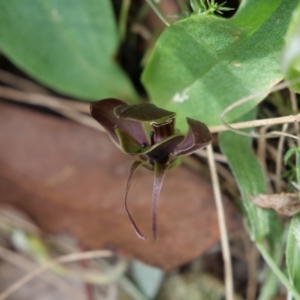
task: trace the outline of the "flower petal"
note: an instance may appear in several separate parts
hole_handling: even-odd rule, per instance
[[[124,201],[125,209],[130,220],[132,226],[134,230],[138,237],[142,239],[146,239],[145,237],[138,228],[138,227],[134,221],[129,211],[127,204],[127,196],[132,180],[133,177],[138,168],[143,165],[145,165],[148,163],[141,161],[134,161],[131,166],[126,186],[125,191]]]
[[[184,136],[182,135],[174,135],[165,139],[151,147],[150,149],[145,152],[149,158],[149,161],[152,165],[156,162],[163,164],[168,162],[169,158],[169,156],[178,145],[184,140]]]
[[[140,103],[142,104],[130,105],[122,105],[116,108],[115,111],[116,116],[122,119],[138,121],[143,122],[148,122],[158,124],[166,123],[170,122],[174,118],[176,114],[172,112],[159,108],[151,103]]]
[[[174,133],[175,118],[174,118],[172,119],[171,119],[167,122],[161,124],[153,123],[152,121],[152,127],[154,132],[153,137],[154,143],[157,143],[166,138],[175,134]]]
[[[144,140],[144,142],[140,143],[135,140],[131,135],[124,131],[120,129],[116,129],[116,133],[118,138],[120,147],[123,152],[127,154],[136,155],[141,155],[145,153],[151,149],[151,147],[147,146],[147,140]]]
[[[116,99],[112,98],[109,98],[91,103],[91,113],[92,117],[102,125],[109,134],[113,141],[119,146],[119,141],[117,135],[115,131],[116,128],[119,128],[131,135],[135,138],[135,140],[141,144],[147,141],[147,138],[144,129],[143,125],[141,123],[130,120],[124,120],[119,118],[115,116],[114,111],[118,106],[123,106],[123,105],[127,106],[127,103],[121,100]]]
[[[157,143],[152,146],[147,146],[147,144],[141,144],[136,141],[132,136],[120,129],[116,129],[116,133],[119,139],[120,148],[124,153],[134,155],[147,155],[151,164],[154,164],[155,161],[162,163],[167,161],[170,153],[175,149],[177,145],[181,143],[184,139],[184,135],[174,135],[167,138]]]
[[[154,240],[157,241],[157,211],[159,198],[165,174],[168,168],[169,167],[163,164],[155,163],[154,166],[154,182],[152,198],[152,231]]]
[[[206,146],[211,143],[212,139],[211,134],[208,128],[204,123],[188,118],[187,117],[187,122],[189,126],[189,130],[185,139],[182,144],[178,145],[171,155],[176,156],[181,156],[188,155]]]

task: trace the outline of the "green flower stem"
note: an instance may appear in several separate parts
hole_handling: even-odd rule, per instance
[[[128,12],[131,4],[131,0],[123,0],[122,3],[119,20],[119,33],[120,41],[123,41],[125,37],[126,31],[126,27],[128,16]]]
[[[155,3],[154,4],[152,0],[146,0],[146,1],[153,10],[161,20],[166,26],[170,26],[169,22],[167,21],[165,17],[159,9]]]
[[[256,246],[257,248],[260,252],[264,259],[277,277],[279,278],[281,282],[287,289],[290,293],[292,293],[295,300],[300,300],[300,296],[288,279],[284,274],[279,268],[274,261],[265,248],[260,242],[256,242]]]

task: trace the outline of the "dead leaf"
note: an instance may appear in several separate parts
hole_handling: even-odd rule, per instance
[[[79,239],[84,247],[94,249],[106,247],[164,269],[174,268],[195,258],[219,241],[218,221],[211,186],[207,180],[181,166],[175,170],[168,172],[163,188],[158,209],[159,241],[156,243],[151,240],[143,241],[137,238],[131,227],[122,202],[127,176],[132,158],[123,154],[117,149],[106,135],[63,118],[34,111],[27,108],[0,102],[0,205],[12,205],[28,215],[45,233],[54,233],[69,232]],[[141,168],[134,179],[128,198],[131,212],[141,229],[151,237],[151,197],[153,181],[153,173]],[[228,225],[229,229],[237,229],[241,227],[241,217],[230,202],[224,197]]]
[[[287,216],[292,216],[300,212],[300,204],[299,199],[297,194],[289,193],[284,193],[280,194],[274,194],[270,195],[264,194],[259,194],[255,196],[249,196],[249,197],[254,204],[261,208],[271,208],[278,212],[280,214]]]

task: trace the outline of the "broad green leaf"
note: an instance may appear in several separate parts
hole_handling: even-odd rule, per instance
[[[289,230],[286,251],[286,261],[288,272],[289,278],[292,283],[297,291],[298,291],[300,295],[300,271],[299,273],[300,267],[300,216],[296,214],[292,219]]]
[[[299,0],[272,0],[268,1],[254,0],[243,0],[236,14],[230,19],[224,19],[219,17],[202,15],[192,16],[175,23],[165,30],[157,42],[143,74],[143,82],[153,102],[164,109],[177,112],[177,125],[181,129],[186,129],[185,116],[202,121],[208,125],[220,125],[220,113],[229,105],[240,98],[266,89],[281,80],[280,61],[284,38],[293,11]],[[260,98],[233,111],[227,120],[231,121],[254,107]]]
[[[117,64],[115,58],[118,42],[117,30],[110,0],[91,0],[87,1],[77,0],[68,1],[54,0],[0,0],[0,51],[16,65],[35,79],[59,92],[86,100],[94,100],[107,97],[116,97],[133,102],[136,96],[129,80]]]
[[[235,177],[241,192],[243,204],[251,235],[254,241],[258,241],[268,234],[270,227],[269,221],[270,211],[259,208],[252,203],[248,197],[250,195],[266,193],[266,182],[263,173],[252,148],[252,139],[232,132],[224,132],[219,135],[220,146],[223,153],[227,158],[230,167]],[[251,113],[252,117],[255,114]]]
[[[164,273],[163,271],[159,269],[145,264],[138,261],[133,261],[131,266],[133,278],[139,286],[142,291],[149,299],[154,299],[157,294],[162,283],[164,277]]]
[[[282,61],[282,69],[286,79],[290,80],[294,80],[298,78],[300,81],[300,2],[298,6],[294,11],[292,20],[289,27],[288,32],[286,39],[286,45],[283,56]],[[300,93],[300,83],[298,82],[297,84],[293,85],[292,89],[296,92]]]

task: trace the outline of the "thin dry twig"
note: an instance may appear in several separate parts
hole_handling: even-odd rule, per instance
[[[275,161],[276,159],[277,154],[277,150],[274,146],[269,143],[267,143],[266,148],[268,153],[271,157],[271,159]]]
[[[219,225],[221,240],[222,253],[224,264],[225,278],[226,300],[234,300],[234,294],[233,279],[231,258],[228,235],[227,229],[224,209],[221,194],[219,182],[214,159],[213,154],[213,149],[211,144],[207,148],[209,165],[211,173],[211,178],[213,187],[215,202],[216,203]]]
[[[89,102],[83,102],[77,101],[70,99],[49,95],[39,93],[22,91],[15,89],[3,86],[0,85],[0,97],[13,101],[26,104],[42,106],[54,111],[58,108],[63,107],[67,107],[81,113],[88,114],[90,113]]]
[[[265,178],[268,178],[268,171],[266,163],[266,148],[267,144],[266,141],[268,141],[264,138],[262,138],[258,140],[257,155]],[[267,125],[260,128],[259,133],[261,135],[265,135],[267,131],[272,125]],[[266,180],[268,193],[272,193],[272,187],[269,180]]]
[[[276,174],[275,187],[276,193],[280,193],[281,191],[281,182],[282,164],[283,149],[285,138],[286,137],[282,135],[279,139],[278,144],[276,158],[276,165],[275,176]],[[288,128],[288,124],[284,124],[282,127],[282,132],[286,132]]]
[[[245,97],[235,102],[226,108],[221,114],[221,121],[224,126],[229,130],[238,134],[249,137],[254,138],[272,138],[284,135],[295,139],[299,140],[299,138],[295,136],[275,131],[273,131],[264,135],[259,135],[253,131],[249,133],[235,129],[235,128],[224,121],[225,115],[231,111],[235,108],[243,104],[253,100],[258,97],[265,96],[271,92],[278,91],[291,85],[299,82],[300,78],[298,78],[290,82],[281,83],[274,87],[267,90],[262,91]],[[300,114],[294,116],[288,116],[282,118],[287,118],[286,121],[281,120],[281,124],[285,123],[298,122],[300,119]],[[263,125],[267,125],[272,124],[273,119],[266,119]],[[246,128],[250,126],[244,126],[243,128]],[[245,122],[245,125],[249,122]],[[278,119],[280,118],[275,118]]]
[[[265,126],[272,126],[280,124],[288,123],[292,123],[299,122],[300,120],[300,114],[296,114],[298,115],[292,115],[281,117],[264,119],[248,121],[244,122],[233,123],[224,125],[213,126],[209,127],[209,128],[212,133],[225,131],[230,130],[235,132],[239,134],[242,133],[247,133],[237,130],[238,129]],[[254,138],[263,137],[267,137],[271,134],[271,133],[267,134],[268,136],[266,136],[258,135],[254,133],[255,134],[250,135],[251,138],[256,137]],[[276,136],[271,136],[274,137]]]
[[[10,228],[17,228],[31,234],[38,235],[41,233],[40,229],[32,223],[30,219],[22,213],[11,207],[4,207],[0,209],[0,226],[2,222],[2,224],[4,224]]]
[[[266,144],[266,149],[272,160],[276,161],[278,152],[276,148],[269,143]],[[285,181],[279,178],[279,179],[278,179],[274,173],[268,172],[266,178],[270,178],[272,180],[270,181],[276,182],[276,180],[277,180],[281,181],[280,182],[281,189],[285,189],[287,185],[286,185]]]
[[[259,253],[254,244],[249,241],[248,242],[248,246],[246,250],[246,258],[248,262],[248,280],[246,294],[246,299],[249,300],[254,300],[256,299],[257,287],[258,264],[259,258]]]
[[[6,84],[16,88],[24,92],[36,94],[48,95],[51,99],[55,99],[73,108],[78,111],[82,112],[83,113],[89,113],[89,104],[81,101],[76,101],[72,99],[66,98],[58,97],[51,95],[49,91],[40,85],[33,82],[24,78],[0,69],[0,81],[1,81]],[[18,100],[22,102],[22,99]],[[13,100],[15,99],[10,99]]]
[[[221,164],[220,163],[216,163],[216,168],[219,175],[225,179],[227,184],[232,188],[231,190],[233,191],[236,187],[237,189],[237,184],[235,179],[232,173],[225,167]]]
[[[5,261],[25,271],[30,272],[38,267],[39,266],[35,263],[16,253],[5,248],[0,246],[0,257]],[[69,296],[72,295],[73,300],[74,299],[83,299],[83,294],[78,289],[74,290],[74,286],[69,285],[68,283],[64,281],[59,277],[54,274],[50,273],[41,277],[42,280],[51,285],[56,287],[58,289],[65,294]]]
[[[49,91],[40,85],[35,83],[32,81],[16,75],[12,73],[0,69],[0,81],[6,84],[20,89],[24,91],[33,92],[43,94],[49,94]]]
[[[220,162],[227,163],[228,161],[226,157],[220,153],[215,152],[213,153],[214,159],[214,160]],[[207,151],[203,150],[197,150],[199,151],[195,152],[196,155],[202,157],[207,158],[208,156]]]
[[[281,191],[282,190],[286,190],[288,186],[286,182],[283,180],[278,181],[280,182]],[[268,173],[268,176],[274,183],[276,180],[277,179],[275,174],[273,173]]]
[[[100,250],[96,251],[92,251],[81,253],[75,253],[62,256],[52,260],[28,273],[9,287],[7,290],[0,294],[0,300],[4,300],[5,299],[17,290],[23,286],[36,277],[40,275],[46,271],[60,264],[76,261],[96,258],[103,257],[109,257],[113,255],[112,251],[104,250]]]
[[[27,93],[1,86],[0,87],[0,96],[6,99],[24,103],[34,105],[43,106],[71,119],[85,125],[93,128],[97,130],[103,130],[101,126],[93,119],[89,116],[83,114],[79,112],[75,109],[70,106],[69,101],[55,97],[46,95],[30,93]]]

